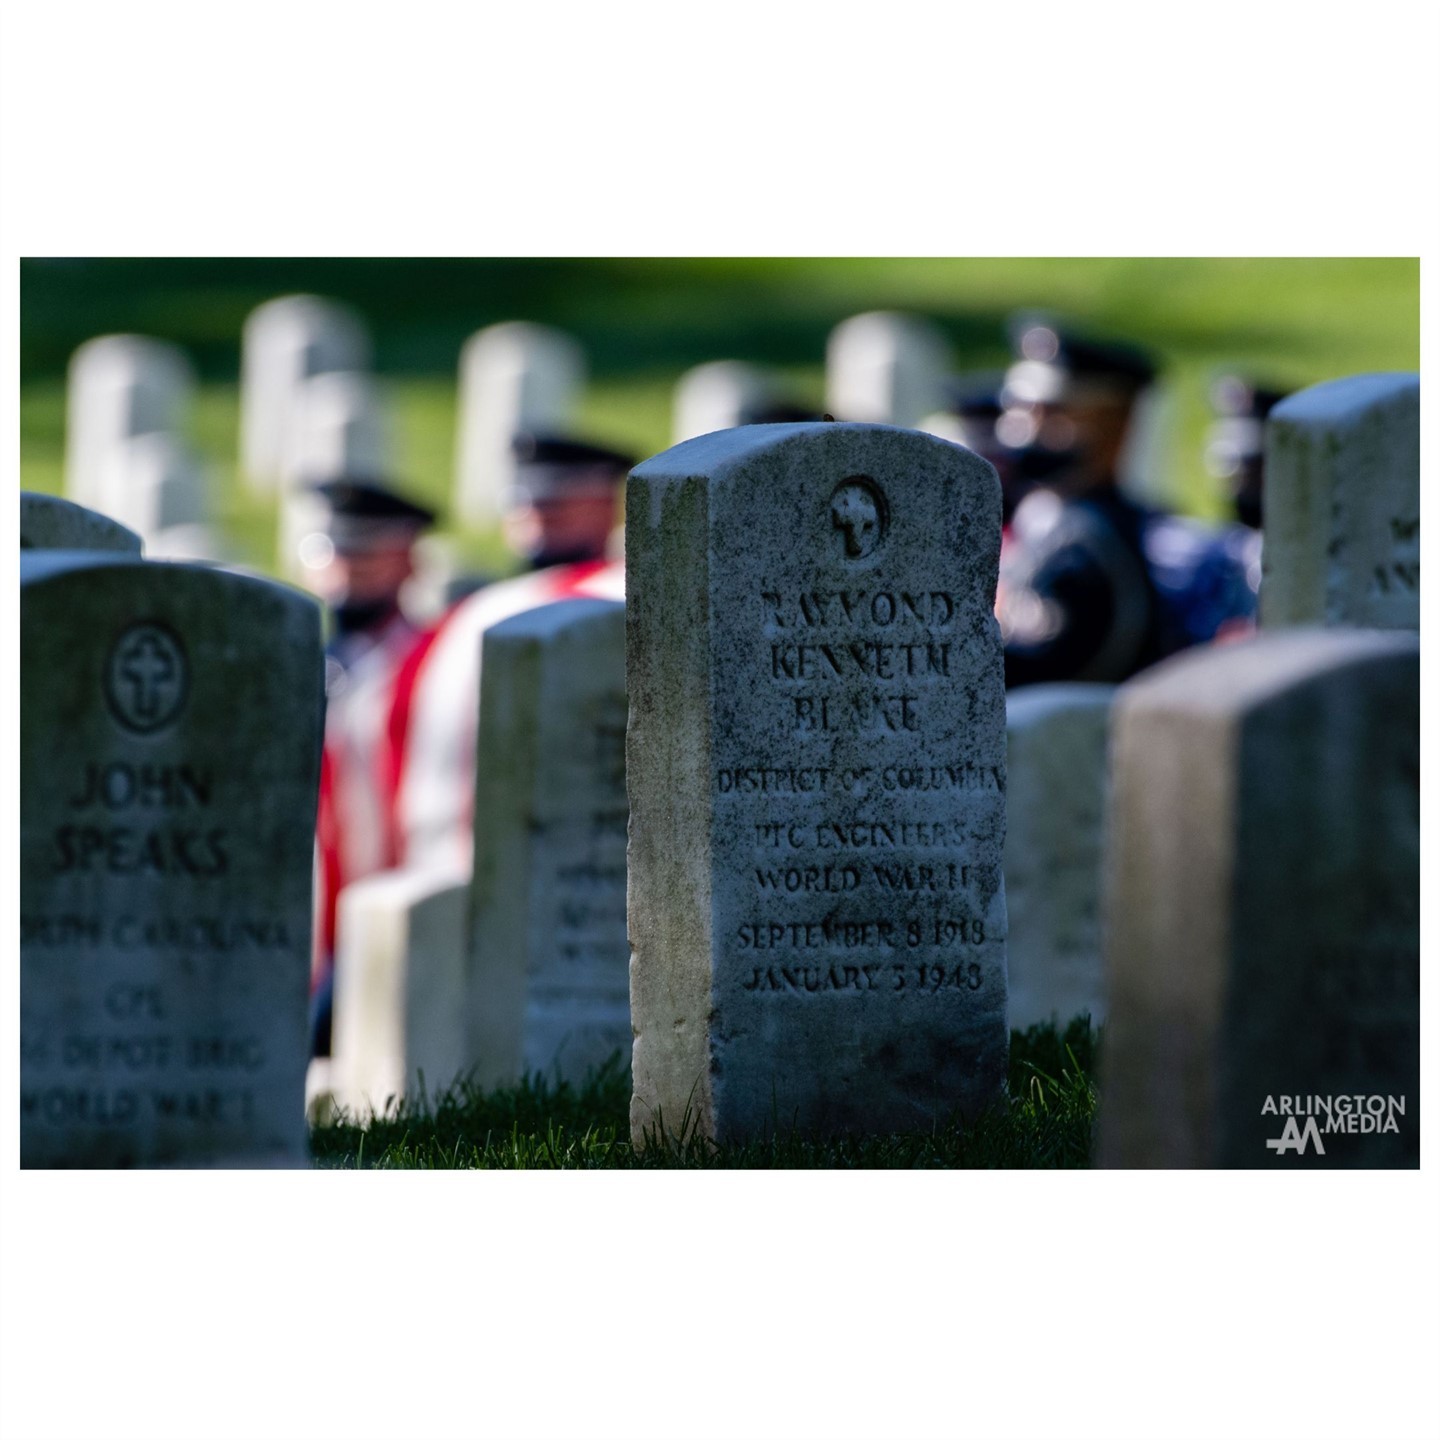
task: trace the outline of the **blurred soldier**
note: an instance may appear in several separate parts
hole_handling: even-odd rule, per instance
[[[345,885],[393,864],[388,837],[384,742],[394,680],[421,634],[400,611],[400,591],[414,571],[413,546],[434,521],[435,513],[378,482],[346,477],[311,486],[319,502],[315,529],[299,542],[312,587],[328,606],[334,627],[326,652],[326,719],[316,840],[320,868],[316,906],[317,928],[312,979],[312,1052],[328,1055],[337,894]]]
[[[1264,455],[1264,430],[1266,417],[1287,392],[1254,383],[1233,373],[1218,377],[1211,389],[1211,404],[1216,416],[1207,433],[1206,454],[1207,467],[1212,476],[1223,483],[1240,522],[1253,529],[1261,529]]]
[[[1164,615],[1146,560],[1144,539],[1149,513],[1118,489],[1117,470],[1137,401],[1156,376],[1152,359],[1134,346],[1081,338],[1044,319],[1024,317],[1012,328],[1016,359],[1006,373],[1002,394],[1003,412],[994,424],[997,442],[1019,453],[1014,466],[1031,487],[1016,504],[1002,554],[997,610],[1005,645],[1007,686],[1054,680],[1121,681],[1166,653]]]
[[[455,605],[410,655],[396,683],[386,742],[394,777],[391,823],[396,863],[408,867],[468,867],[473,853],[472,820],[482,635],[490,626],[510,616],[554,601],[581,596],[623,598],[623,560],[606,560],[623,482],[634,462],[626,455],[573,439],[525,435],[515,441],[518,463],[513,491],[507,497],[503,523],[508,542],[529,561],[530,573],[490,586]]]

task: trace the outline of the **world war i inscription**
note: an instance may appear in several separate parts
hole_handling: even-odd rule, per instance
[[[318,775],[321,671],[318,609],[310,599],[264,580],[98,552],[45,552],[22,556],[21,1119],[22,1164],[95,1166],[266,1162],[304,1157],[303,1096],[314,809]]]
[[[997,1093],[1005,1071],[1005,917],[1000,865],[1004,836],[1005,738],[1000,643],[992,612],[999,539],[999,487],[993,469],[966,450],[921,433],[870,424],[752,426],[691,440],[636,469],[628,502],[630,885],[635,1094],[631,1130],[679,1124],[685,1110],[719,1139],[796,1126],[807,1131],[885,1131],[925,1126],[958,1109],[973,1113]]]

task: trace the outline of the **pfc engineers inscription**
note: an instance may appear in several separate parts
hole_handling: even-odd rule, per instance
[[[21,1164],[80,1167],[269,1163],[306,1156],[303,1105],[313,823],[318,770],[321,668],[318,611],[311,600],[271,583],[183,565],[152,565],[122,553],[37,552],[22,557]]]
[[[1006,788],[1003,679],[993,600],[999,541],[999,488],[993,470],[965,449],[916,432],[835,423],[751,427],[689,441],[636,469],[627,514],[630,694],[630,911],[636,1138],[688,1110],[718,1139],[796,1125],[807,1131],[904,1130],[981,1108],[998,1093],[1005,1069],[1005,912],[1001,872]],[[707,576],[704,616],[667,590],[672,572]],[[676,960],[689,946],[707,957],[703,973]],[[689,909],[688,896],[709,894],[708,907]],[[701,757],[684,735],[707,737]]]

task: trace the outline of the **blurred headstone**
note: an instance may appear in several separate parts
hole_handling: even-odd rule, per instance
[[[469,525],[493,522],[502,512],[505,494],[514,479],[513,439],[521,431],[566,433],[571,429],[586,377],[585,355],[576,341],[560,330],[518,320],[489,326],[470,336],[461,353],[456,482],[454,506],[456,517]]]
[[[183,351],[172,344],[137,335],[105,335],[86,342],[73,353],[68,370],[66,418],[66,496],[76,503],[102,510],[102,472],[115,449],[132,437],[159,432],[178,432],[184,430],[194,389],[194,372]]]
[[[634,1093],[630,1124],[637,1143],[655,1126],[729,1140],[770,1131],[882,1132],[928,1127],[958,1112],[973,1115],[1001,1095],[1006,1075],[1005,909],[1001,870],[1005,825],[1004,695],[1000,638],[993,611],[1000,539],[1000,489],[993,467],[964,449],[921,433],[871,425],[814,423],[747,427],[691,440],[637,466],[627,490],[629,888]]]
[[[160,532],[172,527],[204,525],[210,514],[208,478],[199,459],[174,432],[154,432],[120,441],[110,452],[100,470],[98,505],[103,511],[141,535],[153,557],[154,541]]]
[[[32,551],[21,554],[21,1161],[26,1166],[114,1167],[303,1160],[313,836],[320,747],[322,663],[318,606],[287,587],[214,569],[149,563],[130,556]]]
[[[252,489],[263,492],[274,491],[280,484],[286,461],[292,417],[302,382],[316,375],[334,372],[365,372],[372,364],[372,345],[362,321],[347,307],[307,294],[272,299],[253,310],[245,321],[242,345],[241,402],[241,473]]]
[[[139,556],[142,547],[141,537],[109,517],[62,498],[40,493],[22,491],[20,497],[20,550],[93,550],[122,552]]]
[[[1419,1158],[1419,646],[1416,634],[1336,629],[1275,631],[1244,642],[1194,650],[1153,669],[1118,692],[1114,712],[1111,816],[1104,905],[1109,1008],[1101,1083],[1101,1159],[1118,1167],[1409,1166]]]
[[[616,601],[574,598],[527,611],[491,627],[484,635],[476,786],[470,1048],[483,1084],[517,1080],[526,1071],[579,1080],[618,1051],[628,1061],[631,1037],[626,922],[625,607]]]
[[[354,882],[341,892],[333,1014],[331,1084],[335,1100],[354,1115],[383,1114],[389,1102],[424,1091],[431,1096],[449,1087],[465,1069],[467,875],[397,870],[382,872]]]
[[[1403,629],[1419,629],[1420,552],[1419,377],[1411,372],[1352,376],[1317,385],[1285,398],[1270,411],[1266,426],[1263,520],[1264,540],[1260,612],[1261,626],[1323,625]]]
[[[712,361],[686,371],[677,384],[674,399],[674,443],[701,435],[751,422],[754,415],[776,399],[777,389],[773,377],[757,367],[738,361]]]
[[[315,482],[345,476],[374,481],[387,474],[390,454],[389,431],[381,394],[373,378],[362,372],[334,372],[316,375],[297,384],[281,467],[282,484],[277,545],[280,573],[299,582],[305,573],[299,546],[307,535],[322,528],[327,511],[324,501],[308,487]]]
[[[846,319],[830,333],[826,356],[826,408],[840,420],[872,422],[914,427],[943,407],[953,359],[947,342],[937,327],[920,317],[892,312],[869,312]]]
[[[1006,893],[1009,1024],[1015,1030],[1054,1020],[1062,1028],[1075,1017],[1087,1012],[1097,1024],[1105,1019],[1104,984],[1099,927],[1109,712],[1115,689],[1109,685],[1075,684],[1028,685],[1007,693],[1007,825],[1004,869]]]

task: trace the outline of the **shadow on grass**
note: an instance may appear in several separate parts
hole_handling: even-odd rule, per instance
[[[1064,1027],[1038,1026],[1012,1035],[1009,1092],[1003,1103],[970,1123],[956,1117],[923,1133],[813,1138],[791,1132],[741,1144],[716,1145],[697,1133],[691,1117],[682,1117],[678,1132],[662,1139],[654,1128],[639,1149],[631,1143],[628,1114],[631,1084],[628,1069],[618,1054],[579,1085],[531,1074],[517,1085],[486,1092],[463,1080],[435,1096],[422,1092],[365,1121],[346,1115],[311,1132],[315,1164],[328,1168],[671,1169],[1078,1168],[1088,1166],[1096,1100],[1093,1078],[1097,1036],[1086,1015]]]

